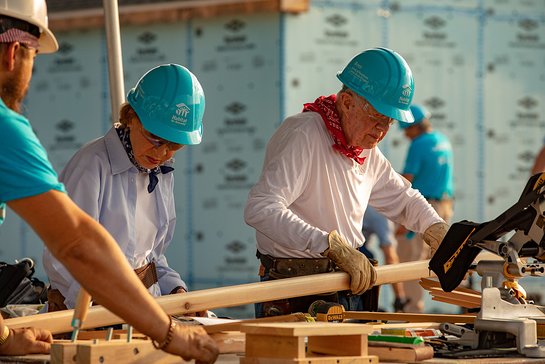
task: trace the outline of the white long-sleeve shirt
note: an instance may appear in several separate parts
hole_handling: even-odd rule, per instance
[[[329,232],[336,229],[356,248],[362,245],[365,240],[362,233],[363,216],[368,203],[392,220],[401,224],[414,231],[423,232],[432,224],[443,221],[418,191],[411,188],[410,183],[396,172],[378,148],[364,150],[360,156],[365,157],[364,163],[360,165],[332,148],[333,141],[320,115],[314,112],[305,112],[287,118],[275,133],[268,144],[261,176],[256,185],[251,189],[244,213],[245,222],[256,229],[257,248],[261,253],[273,256],[298,258],[317,257],[328,247],[327,236]]]
[[[74,155],[61,173],[59,178],[66,186],[69,196],[88,214],[103,225],[116,240],[132,268],[136,269],[152,261],[156,263],[158,281],[147,290],[154,296],[169,294],[173,289],[179,286],[187,288],[179,273],[169,267],[165,254],[166,250],[173,238],[176,219],[175,205],[173,193],[174,183],[173,173],[158,175],[159,181],[153,193],[149,194],[146,189],[148,176],[142,175],[130,161],[115,129],[111,128],[106,135],[87,144]],[[63,265],[45,247],[43,258],[44,268],[49,278],[52,288],[58,289],[65,298],[64,304],[73,309],[80,286]]]

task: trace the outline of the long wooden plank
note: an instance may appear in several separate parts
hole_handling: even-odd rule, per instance
[[[249,323],[286,322],[307,322],[305,314],[301,313],[294,313],[288,315],[274,316],[254,319],[236,320],[232,320],[232,322],[223,323],[204,326],[204,327],[208,334],[221,332],[224,331],[240,331],[241,325]]]
[[[263,282],[253,283],[195,291],[182,294],[164,296],[156,298],[160,306],[169,314],[183,314],[266,301],[317,294],[349,289],[349,275],[343,272],[335,272]],[[5,323],[11,328],[18,328],[31,326],[50,330],[54,334],[72,331],[71,322],[73,310],[62,311],[9,319]],[[428,260],[376,267],[377,277],[375,285],[387,284],[429,277],[433,274],[428,268]],[[118,324],[125,322],[102,306],[95,306],[90,308],[86,320],[83,324],[82,329]]]
[[[420,322],[440,322],[463,323],[473,323],[475,319],[475,315],[438,314],[403,313],[373,312],[361,311],[347,311],[343,314],[345,319],[382,320],[380,321],[390,320],[397,321]]]
[[[436,296],[432,296],[432,301],[434,301],[441,302],[458,306],[470,309],[478,308],[482,305],[478,304],[478,305],[470,303],[464,300],[460,300],[453,298],[448,298]]]
[[[481,305],[481,298],[477,296],[471,295],[466,294],[468,293],[460,292],[454,292],[456,291],[449,292],[445,292],[441,290],[437,290],[436,288],[430,288],[428,290],[432,297],[439,297],[449,299],[451,298],[456,300],[463,301],[467,302],[468,304],[472,304],[478,307]]]

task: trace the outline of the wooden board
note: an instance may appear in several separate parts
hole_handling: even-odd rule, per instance
[[[70,363],[85,364],[114,363],[146,364],[151,363],[157,364],[186,363],[182,358],[172,355],[160,350],[155,349],[150,340],[134,340],[130,342],[123,340],[114,340],[110,341],[99,341],[95,343],[88,341],[79,341],[76,343],[52,343],[51,364],[72,364]]]
[[[401,313],[376,312],[360,311],[346,311],[344,314],[345,319],[375,320],[386,321],[396,321],[419,322],[435,322],[466,323],[473,323],[475,319],[475,315],[440,314]]]
[[[206,331],[210,334],[225,331],[240,331],[241,325],[249,323],[255,323],[278,322],[306,322],[308,321],[304,313],[294,313],[293,314],[267,317],[255,319],[239,320],[234,320],[231,322],[203,326]]]
[[[423,346],[407,347],[403,347],[371,346],[368,347],[368,351],[369,355],[374,355],[378,356],[380,362],[388,361],[391,362],[403,362],[403,363],[420,361],[430,359],[432,359],[434,352],[432,346],[421,345]]]
[[[190,292],[182,294],[170,295],[155,298],[160,305],[168,314],[183,314],[266,301],[324,293],[349,289],[349,275],[343,272],[335,272],[277,280],[216,288]],[[7,319],[6,324],[11,328],[18,328],[31,326],[50,330],[53,334],[71,332],[72,328],[70,324],[73,316],[73,310],[60,311],[31,316]],[[377,277],[375,285],[387,284],[429,277],[433,273],[428,270],[428,260],[376,267]],[[110,312],[102,306],[93,306],[89,310],[81,329],[85,329],[124,323],[122,319]]]
[[[316,322],[312,323],[302,322],[294,322],[292,323],[249,323],[241,326],[241,331],[250,334],[257,334],[275,336],[327,336],[336,335],[340,336],[358,334],[370,334],[373,330],[372,326],[368,325],[344,323],[336,323]]]
[[[120,24],[125,25],[143,25],[155,23],[170,23],[183,21],[196,18],[209,18],[229,15],[238,16],[255,13],[272,12],[301,13],[309,10],[309,0],[199,0],[197,1],[159,1],[155,3],[119,6]],[[49,27],[55,32],[79,29],[104,28],[104,20],[102,2],[98,2],[96,8],[59,12],[53,12],[49,14]]]

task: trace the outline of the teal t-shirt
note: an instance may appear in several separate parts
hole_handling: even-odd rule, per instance
[[[415,138],[411,143],[407,156],[403,173],[413,175],[413,179],[412,184],[413,188],[418,189],[423,196],[429,199],[440,199],[448,197],[453,197],[453,153],[451,144],[445,135],[437,131],[433,131],[429,133],[425,133]]]
[[[56,173],[48,159],[47,154],[34,132],[28,120],[23,116],[9,109],[0,98],[0,224],[4,221],[6,202],[13,200],[38,195],[51,190],[65,191],[63,184],[58,181],[58,177]]]

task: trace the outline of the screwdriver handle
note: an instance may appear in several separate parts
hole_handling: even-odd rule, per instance
[[[80,329],[86,317],[91,301],[91,297],[89,293],[81,287],[77,297],[72,323],[72,327]]]

